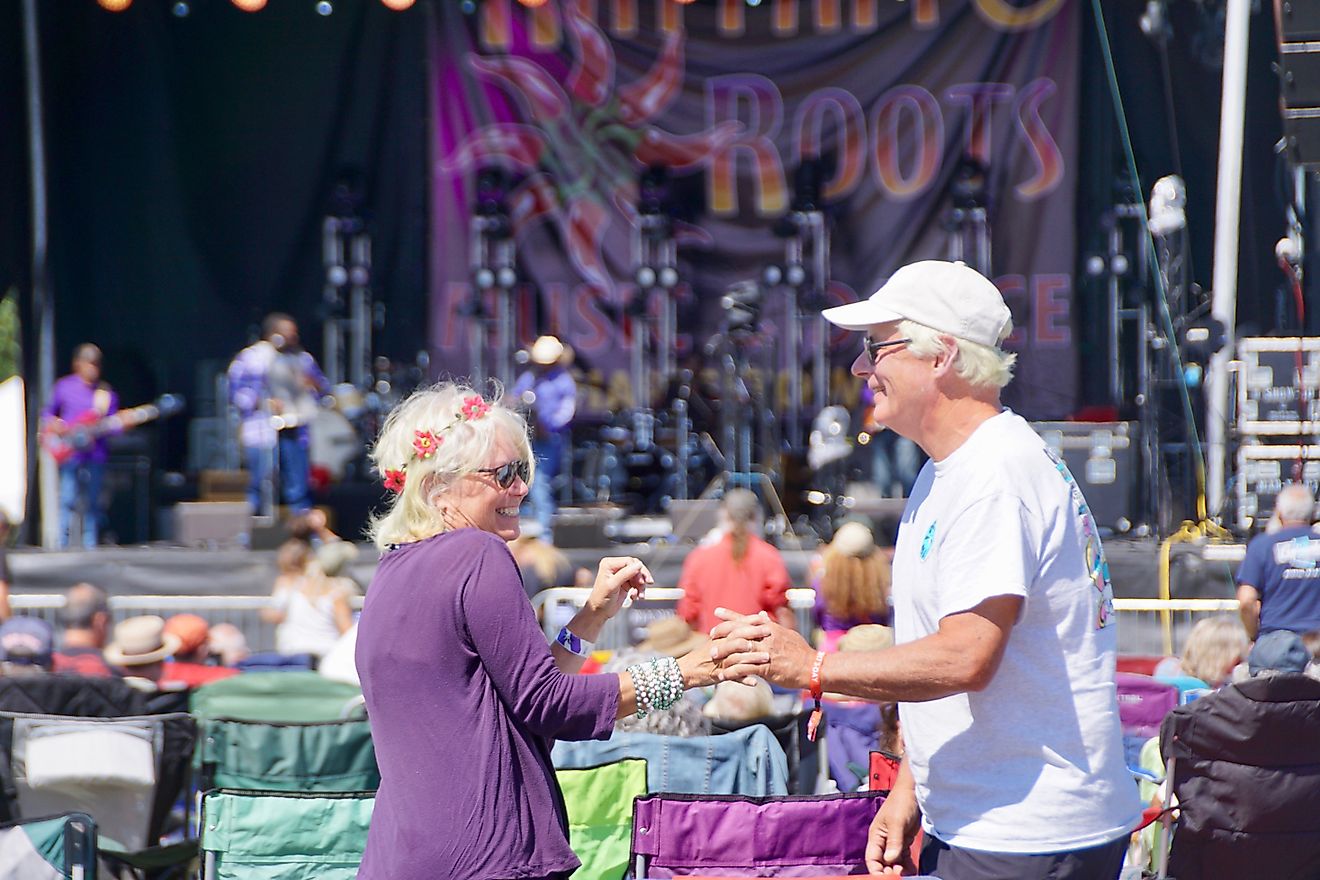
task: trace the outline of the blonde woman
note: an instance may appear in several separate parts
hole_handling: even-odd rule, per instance
[[[840,639],[853,627],[869,624],[887,625],[890,621],[889,597],[891,578],[889,558],[876,546],[871,530],[859,522],[845,522],[836,532],[833,540],[822,555],[823,572],[816,586],[815,619],[822,633],[821,649],[831,652],[837,650]]]
[[[608,739],[617,718],[672,707],[686,688],[714,683],[714,668],[707,649],[638,663],[617,674],[577,675],[594,639],[627,598],[653,583],[648,569],[635,557],[604,558],[587,603],[549,645],[540,631],[508,546],[520,533],[519,510],[536,475],[524,418],[466,386],[443,383],[414,393],[389,415],[373,452],[374,463],[394,495],[387,511],[372,524],[373,539],[384,553],[368,593],[359,624],[356,657],[382,778],[359,879],[371,880],[449,877],[477,880],[566,878],[580,865],[567,841],[567,818],[550,759],[551,740]]]
[[[1198,679],[1211,688],[1218,688],[1230,680],[1234,669],[1245,657],[1249,644],[1246,631],[1238,618],[1230,614],[1222,614],[1202,619],[1195,624],[1189,634],[1181,658],[1180,667],[1182,675]]]

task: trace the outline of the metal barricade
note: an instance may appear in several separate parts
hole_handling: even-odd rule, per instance
[[[274,650],[274,626],[261,619],[260,611],[270,606],[270,597],[261,595],[209,596],[177,595],[114,595],[107,598],[113,625],[129,617],[152,614],[167,618],[175,614],[192,613],[204,617],[209,624],[230,623],[243,632],[252,652]],[[65,596],[61,594],[14,594],[9,598],[14,612],[45,619],[58,629],[58,612],[65,604]],[[350,601],[355,611],[361,609],[363,598],[355,595]]]
[[[1118,642],[1120,654],[1163,655],[1165,644],[1173,645],[1173,655],[1180,654],[1189,632],[1198,620],[1215,614],[1228,613],[1236,614],[1239,607],[1237,599],[1198,599],[1114,598],[1114,611],[1118,616]],[[1165,620],[1166,614],[1169,628],[1167,640],[1165,634]]]
[[[614,651],[630,647],[643,639],[647,624],[656,619],[673,615],[683,594],[682,588],[648,588],[643,599],[635,603],[628,599],[622,612],[606,623],[596,644],[597,649]],[[557,587],[538,592],[531,600],[547,639],[553,639],[559,631],[585,603],[591,592],[591,588],[569,587]],[[799,632],[810,634],[814,626],[815,591],[809,588],[795,588],[787,591],[787,597]]]
[[[180,613],[198,613],[211,624],[231,623],[244,633],[253,652],[274,649],[274,627],[261,619],[260,612],[269,605],[269,596],[115,595],[108,599],[113,622],[137,615],[156,614],[165,617]],[[1114,610],[1119,616],[1119,652],[1125,654],[1162,654],[1164,641],[1161,614],[1169,614],[1174,654],[1179,653],[1192,626],[1203,617],[1223,613],[1238,613],[1237,599],[1159,599],[1115,598]],[[626,601],[624,611],[606,624],[596,644],[602,650],[620,650],[640,642],[650,621],[674,614],[683,590],[675,588],[650,588],[639,602]],[[590,595],[590,588],[559,587],[541,591],[530,600],[548,640],[554,638],[559,628],[569,621]],[[58,628],[58,612],[65,604],[64,594],[13,594],[9,599],[14,612],[42,618]],[[799,632],[810,634],[814,627],[815,592],[808,588],[794,588],[787,595]],[[360,610],[363,599],[359,596],[352,599],[354,610]]]

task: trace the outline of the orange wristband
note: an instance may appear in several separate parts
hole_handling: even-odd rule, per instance
[[[818,651],[810,673],[809,686],[814,705],[808,721],[807,730],[808,741],[815,741],[818,729],[823,716],[823,711],[821,702],[823,691],[821,675],[824,660],[826,655],[824,651]]]

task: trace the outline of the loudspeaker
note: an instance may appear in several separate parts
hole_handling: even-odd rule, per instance
[[[248,546],[252,518],[247,502],[181,502],[174,507],[174,539],[180,544],[198,546]]]
[[[1126,532],[1134,523],[1138,514],[1137,507],[1136,481],[1140,461],[1137,451],[1135,422],[1033,422],[1032,426],[1056,455],[1060,456],[1080,488],[1098,527],[1117,533]]]

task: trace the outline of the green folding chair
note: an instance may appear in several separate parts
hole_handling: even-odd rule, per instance
[[[647,795],[647,762],[640,758],[628,758],[594,767],[556,770],[556,775],[567,807],[571,847],[583,864],[573,875],[573,880],[621,880],[629,867],[634,798]]]
[[[242,791],[219,789],[204,794],[200,845],[203,856],[202,880],[352,880],[356,877],[366,844],[375,792],[302,793]]]
[[[379,787],[380,781],[369,724],[365,719],[319,722],[277,724],[221,719],[201,720],[195,761],[201,790],[215,788],[311,792],[346,791],[373,791]]]
[[[0,825],[0,880],[81,880],[95,876],[96,858],[96,824],[86,813],[69,813],[63,815]]]
[[[354,713],[361,705],[361,690],[356,686],[327,679],[314,672],[253,672],[231,677],[207,684],[195,690],[191,695],[190,712],[197,719],[218,718],[275,723],[319,722],[340,720]]]

